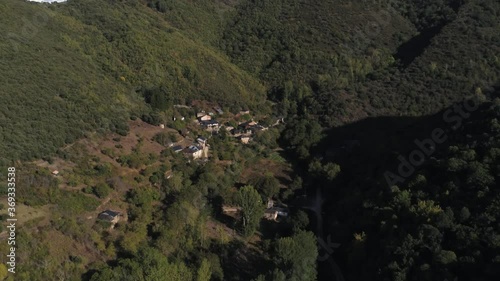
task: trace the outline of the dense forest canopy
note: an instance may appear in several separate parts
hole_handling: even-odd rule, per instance
[[[53,5],[20,0],[3,0],[0,4],[0,168],[18,164],[23,183],[17,199],[34,218],[22,226],[17,239],[23,247],[16,280],[117,280],[256,280],[331,280],[343,276],[345,280],[495,280],[500,274],[499,184],[500,2],[493,0],[379,0],[375,1],[295,0],[73,0]],[[231,129],[214,133],[195,129],[197,110],[217,111],[219,107],[224,126],[237,128],[254,120],[266,128],[245,145],[231,137]],[[211,156],[204,162],[190,161],[170,149],[171,144],[207,137]],[[111,228],[108,222],[89,220],[108,203],[122,210],[128,220]],[[290,206],[290,215],[276,223],[261,220],[266,209],[273,198],[278,206]],[[68,167],[59,178],[48,169],[62,163]],[[327,237],[340,245],[335,251],[323,247]],[[239,211],[233,217],[222,214],[223,206]],[[1,264],[0,280],[7,276]],[[472,100],[478,107],[466,107]]]
[[[499,273],[498,266],[500,255],[498,201],[499,160],[497,156],[499,141],[499,99],[492,103],[478,103],[478,109],[468,113],[467,118],[448,120],[442,118],[451,108],[432,116],[410,120],[389,120],[376,118],[370,122],[361,121],[357,124],[341,129],[333,129],[329,137],[334,143],[340,133],[348,135],[357,132],[361,146],[350,152],[330,151],[322,161],[339,163],[343,170],[334,181],[327,181],[324,176],[312,175],[309,183],[324,186],[327,200],[325,207],[328,232],[335,237],[335,241],[344,245],[337,254],[347,280],[427,280],[463,278],[467,280],[494,280]],[[379,131],[381,137],[374,141],[371,131]],[[432,136],[436,130],[441,141],[436,142]],[[396,132],[384,126],[391,121]],[[364,265],[364,272],[355,270],[360,264]],[[363,128],[368,132],[359,132]]]
[[[180,32],[168,22],[137,1],[69,1],[63,4],[40,5],[17,0],[7,0],[0,3],[2,34],[0,46],[2,59],[1,69],[3,86],[0,92],[2,99],[2,141],[0,145],[7,154],[2,155],[2,161],[36,158],[55,152],[56,148],[69,143],[82,136],[83,132],[97,129],[117,131],[127,130],[124,122],[133,114],[139,116],[146,111],[141,94],[144,90],[165,88],[165,99],[182,104],[194,99],[205,99],[236,108],[251,107],[264,102],[264,88],[258,81],[228,62],[224,55],[202,42]]]

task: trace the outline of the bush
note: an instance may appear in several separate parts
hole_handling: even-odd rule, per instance
[[[83,188],[80,190],[84,193],[89,194],[93,194],[93,188],[89,186]]]
[[[57,202],[60,212],[67,216],[77,214],[88,211],[93,211],[99,205],[99,201],[94,198],[87,196],[84,194],[67,191],[60,190],[58,195],[54,198],[53,198],[52,202]]]
[[[93,188],[93,192],[96,196],[100,198],[103,198],[107,197],[112,190],[106,183],[99,183]]]
[[[435,259],[438,264],[442,264],[444,265],[456,262],[457,258],[456,254],[452,251],[449,251],[443,250],[436,254]]]

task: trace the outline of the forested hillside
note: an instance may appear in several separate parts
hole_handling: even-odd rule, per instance
[[[228,20],[234,16],[238,4],[244,1],[236,0],[203,0],[193,1],[171,0],[146,0],[148,7],[160,12],[162,17],[175,27],[181,30],[187,35],[198,40],[200,39],[210,43],[212,45],[217,46]]]
[[[252,107],[265,102],[264,89],[258,81],[228,62],[224,55],[203,42],[181,32],[148,7],[137,1],[84,1],[72,0],[62,4],[43,5],[16,0],[7,0],[0,3],[2,38],[0,45],[2,60],[0,68],[3,86],[0,92],[2,100],[2,139],[0,146],[7,154],[2,155],[2,161],[36,158],[55,152],[56,148],[73,141],[82,136],[84,132],[97,129],[119,131],[126,131],[125,122],[132,113],[138,116],[147,111],[141,94],[147,90],[163,88],[162,96],[171,105],[178,103],[182,104],[194,99],[205,99],[235,108]]]
[[[265,1],[245,1],[238,11],[238,15],[230,22],[224,34],[221,47],[232,57],[235,63],[270,82],[277,92],[272,94],[279,95],[280,88],[288,92],[293,85],[301,90],[304,86],[310,91],[315,91],[318,86],[326,84],[341,88],[358,81],[363,81],[369,73],[386,67],[395,61],[391,55],[404,39],[409,37],[413,31],[411,24],[395,11],[374,2],[350,1],[309,1],[287,0]],[[372,30],[366,24],[367,20],[379,25],[378,30]],[[288,100],[290,93],[283,93]]]
[[[309,179],[312,186],[323,186],[325,197],[325,222],[328,235],[342,245],[334,255],[341,265],[346,280],[452,280],[456,278],[467,280],[493,280],[498,274],[500,251],[498,222],[499,218],[499,133],[499,99],[492,103],[481,104],[475,111],[466,111],[467,118],[453,118],[452,122],[443,117],[454,111],[450,108],[432,116],[409,119],[400,117],[389,120],[382,118],[375,118],[330,131],[328,144],[349,136],[358,138],[360,145],[351,150],[335,150],[326,143],[319,145],[328,151],[327,156],[321,159],[323,166],[330,162],[339,163],[342,170],[337,179],[330,181],[318,176]],[[356,270],[362,263],[364,271]]]
[[[241,8],[238,15],[224,34],[222,47],[232,57],[234,62],[268,82],[270,87],[269,98],[282,103],[284,112],[291,115],[307,112],[328,127],[353,121],[369,116],[392,115],[418,115],[436,112],[449,104],[473,93],[486,94],[499,79],[500,63],[498,58],[500,26],[498,21],[499,3],[489,0],[463,1],[389,1],[363,2],[351,1],[343,4],[336,1],[282,1],[250,1],[248,5]]]
[[[498,78],[500,63],[497,56],[499,27],[496,19],[499,4],[490,0],[436,2],[431,4],[426,1],[356,2],[279,0],[273,1],[202,1],[191,4],[180,1],[93,1],[71,0],[63,4],[44,5],[9,0],[1,3],[3,27],[2,54],[5,85],[2,92],[13,110],[3,109],[5,118],[16,119],[15,123],[5,122],[4,130],[17,132],[3,135],[6,140],[1,143],[12,154],[3,160],[42,156],[81,136],[81,132],[98,128],[126,131],[123,123],[133,110],[137,116],[148,110],[142,107],[141,96],[145,91],[161,89],[161,95],[171,103],[183,103],[192,99],[207,99],[236,108],[263,104],[266,88],[270,99],[279,103],[276,114],[295,116],[305,112],[328,127],[370,116],[399,114],[414,115],[433,112],[470,93],[486,94]],[[31,126],[46,144],[32,141],[24,130]],[[37,110],[15,110],[16,105],[37,103]],[[98,107],[112,101],[118,104],[111,110]],[[80,109],[74,115],[62,116],[76,105]],[[27,124],[27,119],[40,120],[38,125]],[[405,44],[417,46],[410,54]],[[22,25],[17,22],[17,14],[23,15]],[[12,112],[30,114],[17,118]],[[81,98],[92,95],[95,101]],[[25,71],[24,66],[29,63],[31,70]],[[62,129],[54,131],[55,123]]]

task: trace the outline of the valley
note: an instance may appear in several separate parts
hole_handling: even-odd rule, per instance
[[[0,280],[90,280],[243,281],[386,280],[497,280],[500,259],[499,194],[500,3],[493,0],[380,0],[376,1],[290,0],[68,0],[61,3],[36,3],[42,1],[4,0],[0,3],[0,181],[7,182],[8,167],[16,167],[17,241],[15,276],[7,270],[7,256],[0,257]],[[10,251],[7,240],[8,189],[0,189],[0,253]],[[463,105],[471,101],[479,106],[472,111]]]

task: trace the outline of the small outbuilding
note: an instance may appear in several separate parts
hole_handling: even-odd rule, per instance
[[[198,159],[202,157],[203,155],[204,150],[201,146],[195,145],[191,145],[183,150],[184,153],[194,159]]]
[[[250,142],[251,138],[248,136],[240,136],[239,138],[241,142],[241,143],[246,144],[248,144]]]
[[[173,146],[172,149],[175,153],[181,152],[183,149],[183,147],[179,145],[175,146]]]
[[[209,115],[205,115],[201,117],[199,117],[200,122],[201,121],[208,121],[212,119],[213,118]]]
[[[120,213],[115,211],[109,210],[105,210],[107,211],[102,212],[98,215],[98,219],[110,222],[114,224],[118,222],[120,218]]]
[[[197,138],[197,140],[198,144],[202,146],[203,147],[205,147],[207,145],[207,141],[209,141],[204,137],[201,136]]]
[[[272,209],[269,209],[265,211],[264,216],[265,219],[270,220],[276,221],[278,216],[278,212],[277,211]]]

